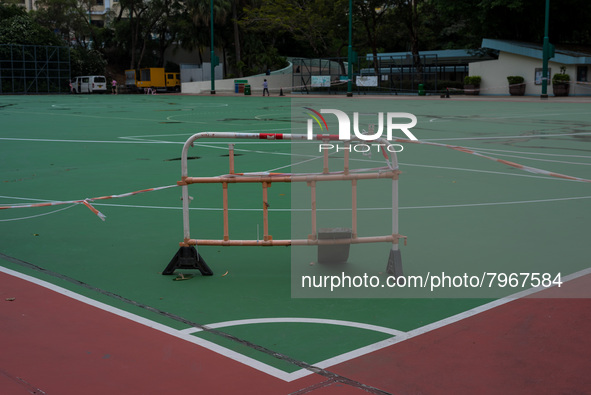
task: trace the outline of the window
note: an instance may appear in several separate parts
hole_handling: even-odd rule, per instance
[[[587,78],[588,66],[577,66],[577,81],[582,82],[587,82],[588,80]]]

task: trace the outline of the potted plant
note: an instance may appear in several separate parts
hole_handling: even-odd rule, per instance
[[[523,96],[525,93],[526,85],[524,82],[524,78],[520,76],[508,76],[507,78],[509,85],[509,91],[511,95],[519,96]]]
[[[480,88],[481,78],[480,76],[466,76],[464,79],[464,93],[467,95],[479,95]]]
[[[552,78],[553,92],[555,96],[568,96],[569,92],[570,82],[570,76],[566,73],[566,69],[564,66],[560,68],[560,73],[555,74]]]

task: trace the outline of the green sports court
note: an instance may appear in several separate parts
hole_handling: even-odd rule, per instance
[[[100,393],[158,393],[172,389],[175,393],[388,394],[457,393],[457,387],[475,393],[586,393],[591,387],[588,371],[590,272],[588,244],[591,196],[591,121],[588,98],[419,97],[384,96],[375,98],[302,95],[259,97],[236,95],[164,95],[98,95],[0,96],[0,293],[3,354],[0,379],[15,395],[34,388],[49,394],[92,385]],[[330,269],[315,261],[316,247],[304,247],[305,253],[294,255],[294,247],[196,246],[214,275],[203,277],[199,271],[177,269],[173,276],[161,275],[183,240],[181,188],[181,152],[184,142],[195,133],[306,133],[307,108],[339,108],[360,113],[360,125],[374,123],[379,111],[415,114],[418,123],[411,130],[421,143],[400,142],[397,222],[408,243],[399,243],[405,277],[448,274],[449,284],[435,287],[432,278],[424,288],[366,287],[302,289],[300,277],[339,273],[385,281],[389,245],[352,245],[347,263]],[[228,174],[228,143],[234,144],[236,172],[295,172],[303,159],[294,156],[291,142],[284,140],[199,139],[188,153],[189,174],[198,178]],[[191,234],[198,239],[222,239],[224,230],[221,185],[189,185]],[[260,185],[229,185],[229,217],[231,238],[258,239],[263,231]],[[275,239],[290,239],[294,223],[308,216],[310,202],[294,192],[295,184],[277,182],[268,191],[269,228]],[[360,182],[359,221],[364,231],[389,232],[380,219],[391,215],[390,200]],[[319,213],[340,207],[339,224],[324,216],[326,226],[348,226],[349,197],[328,189],[338,197],[319,201]],[[383,166],[382,156],[352,155],[365,167]],[[307,157],[306,172],[322,171],[322,153]],[[56,379],[66,368],[77,374],[69,382]],[[341,152],[330,158],[341,167]],[[32,357],[40,363],[33,368],[28,363]],[[478,287],[468,280],[478,276]]]

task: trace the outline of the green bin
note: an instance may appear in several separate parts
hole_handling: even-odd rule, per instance
[[[247,84],[244,87],[244,95],[251,95],[251,85]]]
[[[418,87],[418,95],[421,96],[425,96],[426,94],[426,90],[425,92],[424,86],[423,84],[419,84]]]

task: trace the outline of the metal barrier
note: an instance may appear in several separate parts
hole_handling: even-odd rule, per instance
[[[181,181],[177,182],[182,188],[183,223],[184,237],[179,249],[162,274],[173,274],[176,269],[197,269],[204,275],[214,274],[194,247],[199,245],[220,246],[291,246],[314,245],[320,248],[324,246],[347,245],[354,244],[387,242],[392,243],[387,269],[388,273],[397,276],[402,274],[402,263],[398,244],[400,238],[407,239],[398,233],[398,178],[400,173],[395,152],[390,152],[386,149],[381,150],[388,166],[369,172],[354,172],[349,170],[349,144],[353,141],[362,141],[355,139],[345,142],[343,171],[333,172],[329,170],[329,156],[327,148],[323,150],[323,173],[307,174],[291,174],[262,172],[254,173],[236,173],[234,167],[234,144],[229,144],[229,174],[210,177],[189,177],[187,161],[189,149],[195,141],[202,138],[280,140],[307,140],[307,134],[257,133],[210,133],[206,132],[193,135],[184,144],[181,160]],[[306,182],[311,191],[311,232],[306,239],[296,239],[274,240],[269,231],[268,188],[274,182]],[[357,233],[357,181],[371,179],[392,179],[392,231],[391,235],[359,237]],[[351,181],[352,199],[352,228],[346,237],[320,237],[316,225],[317,210],[316,205],[316,183],[327,181]],[[263,240],[231,240],[229,236],[228,201],[228,185],[235,183],[258,183],[262,184]],[[188,188],[190,184],[217,183],[222,184],[223,214],[223,239],[191,239],[190,232],[189,204],[190,200]],[[322,142],[339,141],[339,135],[315,135],[315,139]],[[383,139],[374,140],[386,147],[391,145],[387,140]]]

